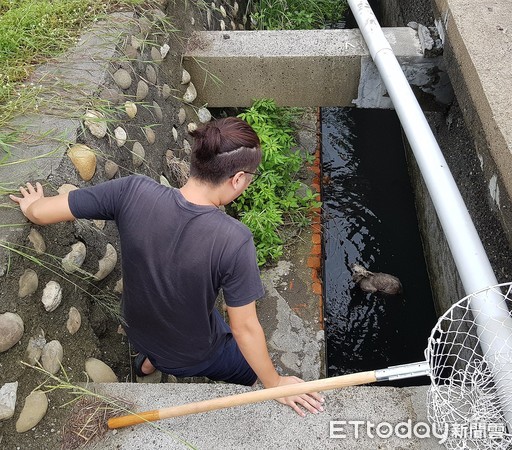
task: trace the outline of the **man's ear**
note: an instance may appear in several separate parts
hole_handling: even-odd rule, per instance
[[[242,171],[238,171],[231,179],[231,183],[234,189],[237,190],[241,189],[244,186],[245,182],[245,173]]]

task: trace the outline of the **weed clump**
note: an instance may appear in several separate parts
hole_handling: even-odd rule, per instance
[[[304,157],[298,149],[294,138],[295,130],[292,124],[299,115],[299,110],[278,107],[274,100],[262,99],[257,101],[247,110],[238,116],[253,126],[260,140],[263,155],[259,170],[262,174],[254,179],[248,189],[232,206],[236,215],[253,232],[259,265],[278,259],[283,254],[283,240],[279,232],[283,225],[290,223],[300,227],[309,224],[308,213],[312,207],[319,206],[314,193],[298,180],[298,174],[304,163]]]
[[[343,17],[347,9],[348,5],[347,1],[331,0],[260,0],[252,3],[251,23],[255,28],[263,30],[287,30],[313,29],[324,28],[326,24],[339,22]]]
[[[33,106],[37,92],[37,86],[26,85],[22,83],[27,79],[35,66],[44,62],[74,45],[84,26],[101,18],[114,6],[118,8],[123,6],[132,7],[143,3],[143,0],[105,0],[101,1],[87,0],[0,0],[0,126],[16,115],[22,114],[28,105]]]

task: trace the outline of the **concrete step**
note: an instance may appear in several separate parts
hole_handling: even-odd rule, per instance
[[[418,422],[428,423],[426,419],[426,386],[401,388],[375,386],[352,387],[325,392],[325,411],[318,414],[309,414],[302,419],[292,409],[273,400],[193,415],[172,418],[110,431],[101,440],[88,444],[87,450],[179,449],[184,448],[209,449],[320,449],[438,449],[443,448],[435,437],[417,437],[403,438],[393,434],[387,438],[379,437],[384,436],[398,424],[405,421],[412,431]],[[134,402],[137,412],[162,408],[250,391],[251,388],[227,384],[145,383],[113,383],[91,385],[97,392]],[[348,421],[360,421],[356,432],[356,426]],[[426,436],[427,432],[421,432],[421,436]]]

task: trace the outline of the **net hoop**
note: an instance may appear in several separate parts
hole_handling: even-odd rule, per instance
[[[427,396],[427,410],[429,422],[439,431],[446,434],[445,446],[450,449],[512,449],[512,435],[510,431],[512,409],[512,283],[503,283],[468,295],[450,307],[439,319],[428,340],[425,356],[430,368],[431,383]]]

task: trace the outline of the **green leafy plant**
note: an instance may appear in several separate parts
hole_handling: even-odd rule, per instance
[[[263,99],[257,101],[247,110],[239,116],[253,127],[261,142],[262,160],[259,169],[262,174],[253,181],[246,192],[232,204],[234,212],[251,230],[254,236],[259,265],[279,258],[283,252],[283,240],[279,233],[279,228],[283,226],[288,218],[296,224],[304,225],[309,222],[303,219],[310,208],[318,205],[313,192],[298,180],[297,176],[304,163],[304,156],[296,149],[297,145],[294,138],[295,130],[292,124],[299,114],[299,110],[278,107],[273,100]]]
[[[258,29],[276,30],[291,29],[315,29],[325,27],[325,23],[334,23],[340,21],[346,12],[347,6],[347,1],[328,0],[260,0],[256,2],[252,2],[252,8],[251,19],[253,26]]]

